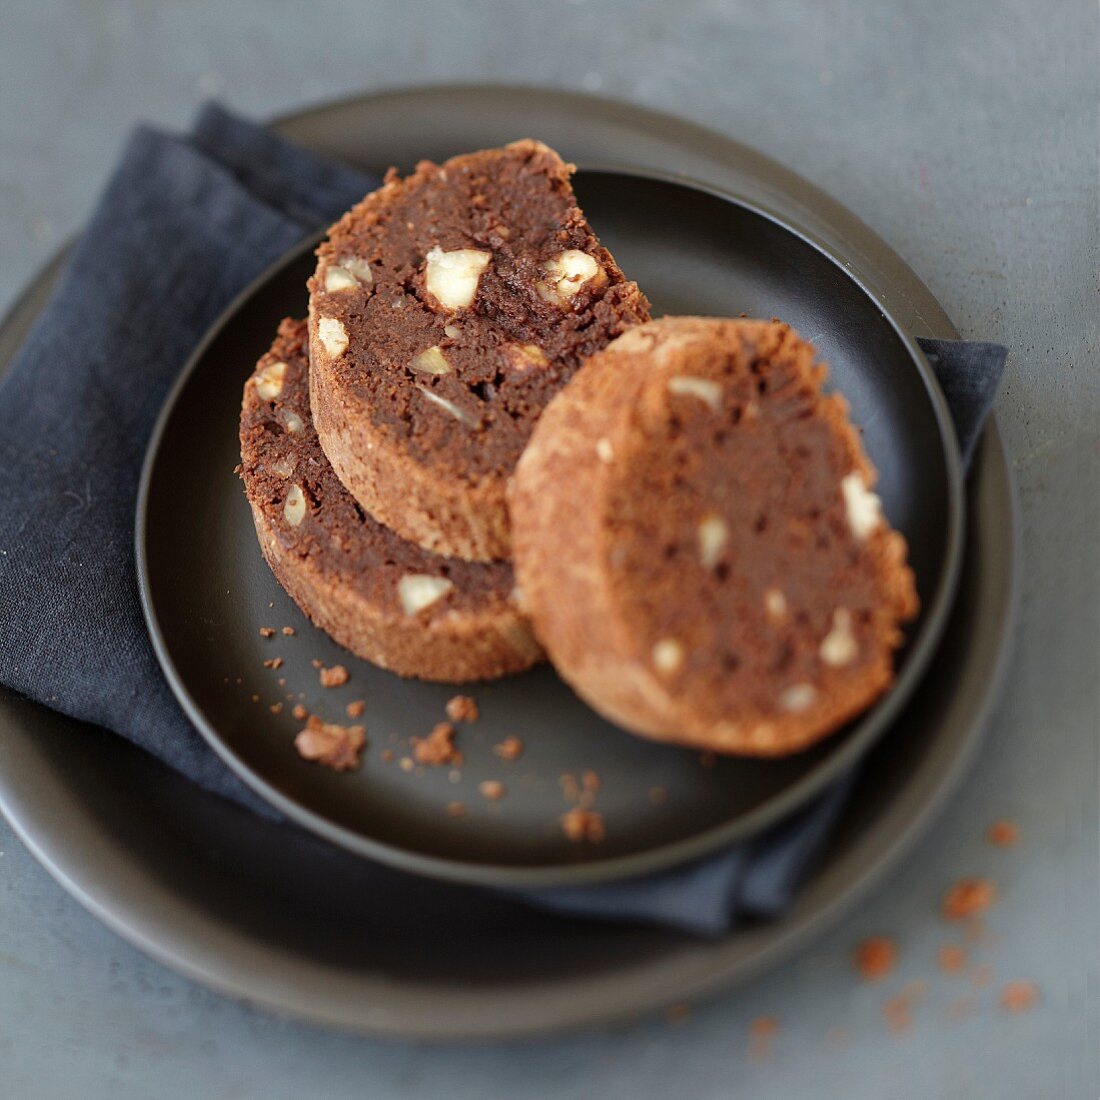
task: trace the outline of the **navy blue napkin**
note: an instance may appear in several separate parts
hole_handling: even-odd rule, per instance
[[[0,683],[70,716],[116,731],[205,788],[274,818],[275,812],[242,785],[192,728],[165,684],[147,636],[137,595],[133,545],[134,510],[141,462],[153,424],[173,379],[205,330],[243,287],[307,234],[332,221],[380,181],[324,159],[215,107],[206,107],[187,138],[142,128],[134,134],[52,297],[0,385],[0,599]],[[787,907],[845,801],[845,781],[808,809],[760,838],[692,867],[625,884],[523,895],[530,902],[574,915],[658,923],[712,936],[726,930],[739,914],[777,915]],[[925,345],[951,402],[964,450],[969,455],[996,390],[1006,352],[995,346],[934,341]]]

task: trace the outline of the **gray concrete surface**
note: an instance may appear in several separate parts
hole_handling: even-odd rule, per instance
[[[1098,312],[1098,21],[1095,1],[935,0],[921,5],[867,0],[682,0],[664,4],[595,0],[262,3],[258,0],[1,0],[0,18],[0,303],[5,304],[86,215],[129,127],[139,119],[180,126],[209,95],[260,117],[349,92],[422,82],[494,80],[590,90],[683,114],[758,146],[824,187],[890,240],[927,280],[967,336],[1004,341],[1014,350],[998,411],[1021,489],[1027,578],[1015,666],[979,765],[932,834],[853,919],[778,972],[701,1007],[677,1027],[661,1020],[614,1032],[504,1049],[423,1049],[341,1036],[272,1017],[203,990],[141,956],[77,908],[0,823],[0,1093],[5,1097],[785,1097],[1095,1098],[1100,1092],[1097,1064],[1097,784],[1100,484]],[[936,973],[936,948],[951,937],[936,912],[941,890],[958,875],[991,875],[1002,893],[988,923],[995,938],[972,949],[993,975],[985,989]],[[848,961],[853,943],[877,932],[897,938],[901,971],[880,986],[858,984]],[[893,1035],[882,1021],[883,1000],[916,979],[928,982],[908,1034]],[[1011,1016],[996,1006],[1001,985],[1016,978],[1035,981],[1041,997],[1032,1012]],[[781,1021],[770,1058],[748,1057],[747,1023],[762,1013]],[[998,817],[1016,820],[1023,838],[1014,850],[993,849],[982,837]],[[970,993],[976,1000],[966,1019],[950,1019],[949,1005]]]

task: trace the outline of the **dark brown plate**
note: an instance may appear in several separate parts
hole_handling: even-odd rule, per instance
[[[726,758],[704,768],[697,753],[638,739],[606,722],[579,701],[549,667],[474,689],[483,715],[459,736],[465,761],[458,783],[447,768],[400,769],[411,739],[432,729],[454,689],[404,680],[350,656],[312,627],[276,584],[261,557],[235,466],[241,386],[284,315],[304,316],[315,241],[306,242],[257,281],[220,319],[184,371],[152,438],[138,502],[137,541],[139,579],[150,632],[170,684],[199,730],[241,777],[298,823],[361,854],[436,877],[503,886],[589,882],[654,871],[714,851],[774,822],[823,789],[872,745],[904,706],[935,648],[954,592],[962,542],[962,483],[954,434],[929,366],[904,328],[835,258],[782,218],[740,198],[650,174],[582,168],[575,181],[580,201],[602,237],[661,313],[779,315],[813,341],[831,365],[830,385],[845,393],[876,468],[886,513],[907,538],[924,610],[910,632],[893,691],[846,729],[809,751],[780,761]],[[300,760],[291,744],[302,723],[289,713],[298,696],[323,718],[341,720],[346,702],[363,697],[370,742],[360,770],[340,776]],[[578,845],[562,835],[560,775],[597,773],[607,836],[600,845]],[[320,690],[313,660],[347,665],[352,681],[339,691]],[[520,762],[503,764],[492,745],[517,733],[527,746]],[[487,778],[505,782],[507,796],[489,804],[477,792]],[[298,633],[264,641],[260,627],[290,624]],[[456,799],[467,809],[461,818],[446,813]],[[277,672],[262,666],[273,655],[284,659]],[[648,793],[656,787],[667,796],[656,806]]]
[[[0,810],[52,875],[99,919],[162,962],[222,991],[286,1012],[355,1030],[430,1039],[530,1035],[628,1017],[744,979],[776,964],[847,911],[908,851],[952,791],[973,755],[1005,667],[1018,593],[1016,514],[1010,474],[995,422],[988,424],[968,484],[966,553],[958,597],[934,662],[902,718],[869,754],[835,834],[791,910],[775,922],[742,927],[712,944],[662,932],[548,918],[503,902],[467,912],[445,933],[416,919],[421,899],[470,899],[470,890],[395,875],[384,895],[363,888],[369,863],[293,829],[274,829],[185,782],[119,739],[0,691]],[[326,153],[352,160],[366,150],[365,168],[406,161],[425,150],[438,158],[477,145],[493,145],[536,131],[572,157],[687,171],[789,213],[849,259],[853,270],[919,335],[956,338],[952,323],[917,276],[868,228],[805,181],[742,145],[682,120],[608,101],[540,90],[465,87],[411,90],[363,97],[305,112],[278,124],[285,133]],[[32,285],[0,328],[0,372],[5,368],[50,292],[60,265],[55,261]]]

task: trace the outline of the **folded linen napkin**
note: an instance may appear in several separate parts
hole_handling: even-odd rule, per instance
[[[138,600],[133,547],[133,525],[139,474],[149,435],[166,393],[196,342],[239,291],[303,237],[330,222],[381,181],[324,159],[215,106],[207,106],[186,138],[142,128],[135,132],[53,294],[0,385],[0,584],[0,684],[64,713],[117,732],[197,783],[273,819],[279,815],[239,781],[192,728],[164,681],[148,638]],[[703,934],[720,935],[742,914],[778,915],[788,906],[843,805],[851,780],[844,780],[807,809],[769,832],[695,865],[629,882],[575,889],[525,892],[525,900],[570,915],[661,924]],[[964,454],[969,456],[996,391],[1007,352],[996,345],[925,341],[924,345],[951,403]]]

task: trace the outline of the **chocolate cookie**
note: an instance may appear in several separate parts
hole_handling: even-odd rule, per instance
[[[904,538],[889,528],[872,488],[875,478],[841,396],[821,394],[827,368],[815,362],[815,350],[782,323],[668,317],[631,330],[594,357],[547,407],[516,470],[511,499],[516,574],[538,636],[563,677],[599,712],[641,735],[722,752],[767,756],[802,750],[862,711],[890,686],[902,623],[917,614],[918,602]]]
[[[543,407],[588,357],[630,326],[648,318],[648,302],[601,245],[577,205],[568,179],[573,169],[544,144],[522,140],[505,148],[459,156],[440,166],[424,161],[404,180],[391,170],[383,187],[369,195],[330,230],[310,285],[311,396],[314,421],[325,452],[342,482],[367,511],[406,538],[436,552],[482,562],[510,556],[505,485]]]
[[[245,386],[240,429],[242,462],[239,471],[244,482],[263,554],[278,580],[311,620],[356,654],[403,676],[454,682],[494,678],[530,667],[542,656],[515,599],[512,569],[506,564],[481,565],[439,557],[405,541],[366,515],[338,480],[322,452],[310,418],[305,321],[284,320],[270,352],[263,356]]]

